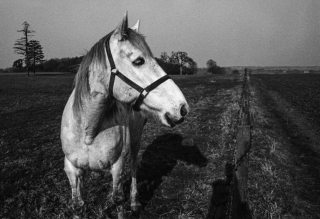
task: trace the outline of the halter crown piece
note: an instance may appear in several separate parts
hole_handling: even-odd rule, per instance
[[[113,30],[112,32],[108,34],[106,41],[106,49],[109,62],[111,70],[111,73],[109,85],[109,94],[112,98],[113,96],[113,90],[115,78],[115,76],[117,76],[123,81],[136,90],[140,93],[139,97],[136,100],[132,108],[136,111],[140,111],[140,105],[141,105],[144,98],[153,90],[161,84],[167,80],[170,79],[169,75],[166,75],[158,79],[145,88],[143,88],[134,82],[124,75],[119,71],[117,69],[115,66],[113,58],[111,53],[109,44],[110,38],[113,33]]]

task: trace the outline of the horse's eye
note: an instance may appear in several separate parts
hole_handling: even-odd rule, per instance
[[[145,60],[141,57],[138,58],[132,62],[134,64],[132,65],[139,66],[140,66],[144,64],[145,62]]]

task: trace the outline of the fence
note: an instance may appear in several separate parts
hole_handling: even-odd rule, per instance
[[[250,108],[250,104],[249,97],[250,99],[249,80],[249,74],[247,68],[245,70],[242,87],[242,91],[240,101],[239,123],[237,132],[236,137],[236,143],[234,155],[233,174],[231,181],[230,188],[230,195],[228,203],[227,214],[227,218],[238,219],[246,219],[251,218],[249,207],[247,201],[247,192],[248,170],[249,154],[251,147],[251,131]]]

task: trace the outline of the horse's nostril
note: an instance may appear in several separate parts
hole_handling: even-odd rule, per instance
[[[188,114],[188,110],[186,106],[186,104],[183,104],[180,109],[180,113],[182,117],[186,116]]]

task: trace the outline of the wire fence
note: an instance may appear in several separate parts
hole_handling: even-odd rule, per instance
[[[249,72],[246,68],[243,77],[243,81],[240,102],[239,101],[240,108],[238,120],[239,120],[236,137],[236,143],[234,153],[232,174],[231,178],[229,195],[226,214],[226,218],[231,219],[245,219],[252,218],[250,212],[249,206],[247,200],[247,189],[249,156],[251,148],[251,128],[252,126],[250,116],[250,96],[249,81],[250,79]]]

